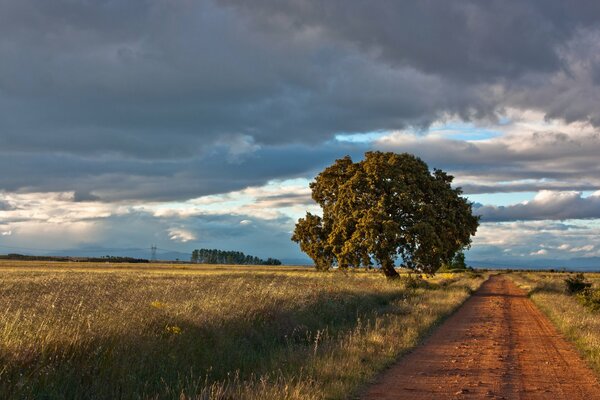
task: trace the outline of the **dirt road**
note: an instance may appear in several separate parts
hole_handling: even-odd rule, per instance
[[[424,343],[383,374],[362,398],[366,400],[471,398],[476,399],[550,399],[588,400],[600,399],[600,385],[593,373],[584,363],[571,345],[564,340],[549,321],[510,279],[502,276],[495,276],[486,281],[479,290]]]

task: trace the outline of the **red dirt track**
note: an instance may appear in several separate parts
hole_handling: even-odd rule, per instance
[[[551,323],[534,305],[524,292],[508,278],[501,276],[493,276],[452,316],[434,332],[432,336],[383,374],[377,382],[367,390],[362,398],[366,400],[415,399],[548,399],[589,400],[600,399],[600,385],[594,374],[582,360],[573,347],[563,339]]]

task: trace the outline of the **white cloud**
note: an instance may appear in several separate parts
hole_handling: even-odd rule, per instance
[[[141,206],[147,210],[152,210],[155,216],[164,218],[176,216],[183,217],[189,217],[200,215],[225,214],[250,216],[262,219],[274,219],[285,217],[297,218],[304,215],[307,209],[317,212],[318,208],[311,198],[311,192],[308,186],[308,180],[302,179],[294,179],[281,181],[272,181],[262,186],[254,186],[220,195],[205,196],[178,203],[166,203]]]
[[[545,249],[540,249],[540,250],[533,252],[530,253],[530,255],[537,256],[547,255],[548,253],[549,252]]]
[[[489,259],[499,261],[507,257],[525,258],[531,255],[539,256],[543,255],[547,258],[564,259],[575,257],[585,257],[600,256],[600,222],[596,220],[568,220],[563,222],[547,221],[525,221],[482,223],[473,241],[473,245],[470,251],[471,257],[475,259]],[[539,251],[544,250],[545,254]]]
[[[584,245],[586,246],[574,247],[568,250],[573,253],[586,252],[591,252],[594,250],[595,246],[593,245]]]
[[[506,206],[480,205],[475,207],[474,213],[482,216],[482,221],[539,220],[591,219],[600,218],[600,196],[595,194],[587,197],[583,197],[581,192],[573,191],[558,191],[542,190],[530,201],[526,201],[518,204]]]
[[[170,228],[169,230],[168,228],[169,239],[173,241],[185,243],[191,241],[195,240],[198,238],[197,237],[194,233],[189,230],[181,228]]]
[[[101,239],[104,233],[104,225],[100,222],[114,216],[126,215],[129,211],[129,206],[94,202],[74,201],[74,192],[61,192],[35,193],[4,193],[3,198],[11,204],[10,208],[0,212],[3,224],[7,225],[9,229],[2,231],[2,236],[10,237],[10,241],[4,244],[17,245],[29,248],[55,248],[59,249],[92,244]]]

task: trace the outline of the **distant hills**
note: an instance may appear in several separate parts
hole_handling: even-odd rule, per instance
[[[119,257],[128,257],[146,259],[150,260],[152,255],[150,248],[145,249],[137,248],[115,248],[93,247],[86,247],[86,248],[59,250],[44,255],[59,256],[99,257],[105,256],[109,255]],[[157,250],[157,259],[169,261],[174,261],[178,259],[182,261],[189,261],[190,259],[191,253],[187,253],[174,251],[163,251]]]
[[[580,257],[578,258],[565,259],[533,258],[522,259],[516,258],[494,259],[468,259],[467,264],[474,267],[493,268],[536,269],[560,269],[564,268],[568,270],[581,271],[600,271],[600,257]],[[104,257],[108,255],[115,257],[129,257],[139,259],[151,259],[151,253],[150,248],[145,249],[139,248],[117,248],[89,247],[78,249],[62,250],[40,254],[34,253],[36,255],[67,257]],[[157,252],[157,259],[168,261],[190,261],[191,253],[158,249]],[[289,257],[291,258],[281,258],[283,265],[312,265],[310,259]]]
[[[538,258],[520,259],[492,260],[468,260],[468,264],[473,267],[496,268],[531,269],[563,269],[581,271],[600,271],[600,257],[578,257],[580,258],[560,259],[536,259]]]

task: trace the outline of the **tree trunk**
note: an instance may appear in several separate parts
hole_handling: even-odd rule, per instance
[[[400,275],[398,273],[394,268],[394,264],[392,260],[388,259],[381,262],[381,268],[385,276],[389,279],[395,279],[399,278]]]

